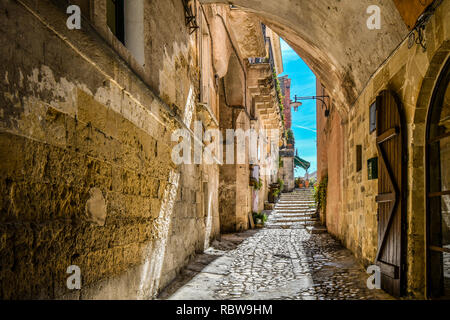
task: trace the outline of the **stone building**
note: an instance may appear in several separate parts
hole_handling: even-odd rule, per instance
[[[292,128],[291,99],[290,89],[291,85],[291,80],[288,75],[284,75],[286,76],[279,77],[279,79],[281,90],[283,97],[284,114],[285,122],[285,126],[288,130]]]
[[[448,279],[448,185],[450,0],[384,0],[375,5],[370,0],[342,1],[237,0],[174,0],[160,1],[64,0],[0,0],[0,106],[0,207],[0,297],[5,299],[48,298],[86,299],[99,298],[151,299],[170,282],[195,253],[201,252],[222,232],[248,229],[248,214],[266,200],[267,185],[277,179],[278,160],[262,161],[283,144],[282,135],[269,135],[255,158],[249,159],[246,145],[242,163],[224,163],[218,153],[210,163],[199,161],[196,148],[204,149],[214,129],[284,129],[273,78],[282,72],[278,34],[304,59],[319,79],[319,90],[331,97],[326,105],[318,105],[318,178],[328,175],[327,211],[321,214],[329,232],[342,241],[365,265],[377,264],[381,267],[383,289],[395,295],[419,298],[443,296]],[[68,290],[66,283],[69,266],[79,266],[82,276],[82,290]],[[179,149],[183,157],[193,158],[193,164],[173,162],[173,151],[182,139],[190,140],[195,149]],[[250,177],[258,177],[259,169],[267,173],[258,192],[249,185]],[[71,4],[81,7],[81,29],[77,29],[77,10]]]
[[[279,67],[281,63],[279,44],[269,51],[260,19],[228,5],[202,5],[197,1],[172,0],[164,1],[137,0],[129,1],[95,0],[15,1],[1,0],[0,5],[1,52],[0,179],[1,208],[0,225],[0,297],[4,299],[51,298],[84,299],[110,298],[149,299],[169,283],[194,254],[201,252],[222,232],[248,229],[248,214],[262,208],[267,195],[267,184],[274,176],[262,176],[263,186],[255,193],[250,185],[250,159],[247,155],[242,164],[224,164],[217,153],[209,164],[195,153],[196,146],[206,147],[207,142],[222,143],[212,137],[206,138],[207,132],[255,128],[283,130],[273,82],[274,63],[251,63],[255,57],[271,56]],[[82,290],[69,291],[66,286],[68,266],[79,266],[82,276]],[[175,145],[185,139],[195,147],[181,153],[192,159],[192,163],[174,163],[173,152]],[[281,143],[275,134],[260,152],[253,165],[263,165],[262,159]],[[80,30],[76,26],[78,9],[68,5],[78,5],[81,10]],[[267,28],[268,37],[275,40],[277,36]]]
[[[281,149],[279,154],[282,164],[279,174],[281,179],[283,180],[283,192],[291,192],[295,189],[295,185],[294,168],[295,170],[294,161],[294,149],[290,148]]]
[[[436,297],[444,294],[444,287],[448,287],[448,215],[448,190],[446,146],[448,138],[448,108],[447,99],[450,29],[450,0],[407,1],[389,0],[375,4],[371,1],[333,1],[325,0],[293,2],[289,0],[270,1],[256,0],[234,0],[232,4],[258,15],[262,21],[283,38],[302,58],[317,76],[324,94],[331,96],[326,106],[318,105],[318,145],[319,179],[328,174],[327,210],[322,217],[329,231],[344,243],[366,266],[376,264],[382,269],[382,288],[393,294],[415,298]],[[218,0],[202,0],[204,4]]]

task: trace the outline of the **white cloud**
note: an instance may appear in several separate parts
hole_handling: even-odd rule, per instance
[[[294,125],[294,127],[310,131],[314,132],[318,132],[314,129],[313,129],[306,127],[298,125]]]

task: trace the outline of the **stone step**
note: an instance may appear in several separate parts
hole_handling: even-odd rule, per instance
[[[315,203],[304,202],[294,203],[283,202],[279,202],[274,205],[277,207],[293,207],[297,206],[302,207],[310,207],[315,206]]]
[[[314,194],[315,193],[304,192],[301,192],[297,193],[282,193],[281,196],[287,196],[285,197],[294,196],[313,196]]]
[[[316,212],[316,209],[275,209],[274,211],[278,213],[312,213]]]
[[[283,196],[283,195],[279,197],[282,199],[296,199],[300,198],[309,199],[314,198],[313,196],[309,195],[297,195]]]
[[[317,207],[307,206],[276,206],[275,205],[274,210],[315,210],[316,208]]]
[[[282,193],[281,196],[306,196],[304,195],[309,196],[314,195],[314,193],[304,192],[300,192],[298,193]]]
[[[293,202],[314,202],[314,199],[297,199],[299,198],[293,199],[286,199],[280,198],[281,199],[277,202],[283,201],[282,202],[290,203]]]
[[[301,221],[303,222],[298,222],[294,223],[290,222],[289,223],[283,222],[271,222],[273,223],[266,222],[265,227],[268,228],[284,228],[299,227],[304,228],[309,226],[310,227],[314,226],[317,222],[315,221]]]
[[[287,216],[281,216],[273,215],[268,219],[271,221],[301,221],[310,220],[310,221],[314,220],[314,221],[318,220],[318,218],[314,216],[307,215],[301,216],[293,216],[295,217]]]
[[[316,208],[310,207],[275,207],[274,210],[279,211],[316,211]]]
[[[279,207],[297,207],[295,206],[302,207],[312,207],[316,205],[313,203],[298,203],[294,204],[282,203],[278,203],[274,206]]]
[[[312,205],[316,203],[314,201],[300,200],[290,201],[284,200],[280,200],[276,203],[278,204],[291,205],[295,204]]]
[[[273,219],[316,219],[317,216],[314,214],[297,214],[293,215],[287,214],[272,214],[271,217]]]
[[[327,229],[323,226],[307,226],[306,228],[309,233],[312,234],[319,234],[326,233],[327,231]]]
[[[313,223],[317,222],[317,219],[313,219],[307,218],[309,219],[281,219],[271,220],[272,225],[273,224],[280,223]]]
[[[274,215],[273,213],[273,217],[287,217],[291,218],[304,217],[314,217],[316,213],[294,214],[276,213]]]

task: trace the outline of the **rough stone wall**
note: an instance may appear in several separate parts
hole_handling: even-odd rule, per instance
[[[334,178],[330,180],[326,219],[330,232],[336,236],[357,255],[364,265],[373,264],[377,250],[377,205],[375,200],[378,190],[377,180],[368,181],[367,160],[378,155],[376,148],[376,133],[369,134],[369,108],[380,91],[387,89],[393,90],[400,98],[407,125],[408,168],[407,233],[407,294],[418,299],[426,295],[426,284],[425,225],[426,221],[425,200],[425,138],[426,118],[432,92],[438,75],[450,52],[450,1],[444,0],[426,28],[426,36],[428,48],[425,53],[419,45],[409,49],[406,41],[396,50],[388,60],[374,75],[348,114],[340,114],[344,122],[325,120],[331,122],[324,125],[318,116],[318,149],[319,175],[328,169],[328,173],[337,170],[329,168],[334,162],[324,150],[335,142],[325,142],[325,138],[320,138],[322,131],[336,131],[340,126],[342,131],[343,159],[341,184],[342,188],[342,201],[338,196],[339,192],[332,185]],[[361,172],[355,171],[356,145],[362,145],[363,153],[362,159],[363,167]]]
[[[282,90],[282,94],[284,98],[283,101],[284,111],[285,125],[286,129],[291,129],[292,125],[292,114],[290,89],[291,83],[291,79],[288,78],[288,76],[282,76],[284,77],[279,77],[281,90]]]
[[[190,88],[198,91],[198,74],[195,36],[189,36],[184,23],[184,12],[180,1],[146,2],[145,15],[150,29],[146,31],[146,65],[141,68],[105,26],[105,0],[96,1],[91,16],[92,27],[84,19],[82,31],[69,31],[66,26],[67,14],[49,1],[15,1],[1,0],[0,5],[0,87],[0,155],[1,159],[0,190],[1,199],[0,232],[0,297],[4,299],[27,298],[47,299],[52,298],[84,299],[107,298],[150,298],[169,282],[194,253],[203,250],[206,242],[218,233],[218,166],[186,166],[177,168],[171,161],[171,135],[174,129],[181,127],[181,120]],[[66,287],[67,268],[70,264],[81,267],[82,290],[69,291]],[[205,193],[205,180],[209,184]]]

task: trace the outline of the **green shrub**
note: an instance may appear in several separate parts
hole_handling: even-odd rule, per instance
[[[256,180],[256,178],[253,184],[253,188],[256,190],[261,190],[261,189],[263,185],[263,183],[261,179],[260,178],[257,182]]]
[[[289,129],[286,134],[287,143],[290,144],[295,145],[295,139],[293,131],[290,129]]]
[[[279,187],[280,193],[283,189],[284,185],[284,181],[283,180],[279,178],[278,180],[278,184],[281,186]]]
[[[314,197],[317,208],[323,212],[327,211],[326,210],[327,200],[327,191],[328,179],[328,175],[325,175],[321,180],[319,184],[319,185],[314,187]]]
[[[259,219],[261,220],[264,225],[267,220],[268,219],[267,214],[263,213],[261,213],[253,212],[253,218],[255,225],[258,218]]]

